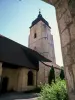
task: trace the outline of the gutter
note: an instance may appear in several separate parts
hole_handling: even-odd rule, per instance
[[[45,62],[40,61],[41,63],[48,67],[52,67],[51,66],[44,63]],[[52,66],[56,69],[62,70],[60,69],[62,68],[59,68]]]

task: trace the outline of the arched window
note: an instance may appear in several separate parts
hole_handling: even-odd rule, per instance
[[[28,74],[28,85],[33,85],[33,75],[32,71],[29,71]]]
[[[34,35],[34,38],[38,37],[37,36],[36,32]]]

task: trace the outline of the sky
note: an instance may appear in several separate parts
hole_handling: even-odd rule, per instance
[[[30,31],[29,27],[31,26],[32,21],[36,19],[39,13],[39,8],[41,11],[41,13],[44,18],[48,21],[50,26],[51,26],[51,34],[53,35],[54,43],[55,50],[56,62],[58,65],[63,66],[62,56],[61,49],[60,39],[59,34],[58,27],[56,19],[56,15],[55,8],[52,6],[40,0],[0,0],[0,34],[5,36],[23,45],[28,46],[28,38]]]

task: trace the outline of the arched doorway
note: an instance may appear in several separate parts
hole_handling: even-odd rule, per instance
[[[8,81],[8,77],[4,77],[2,80],[2,87],[1,92],[3,93],[7,92]]]
[[[30,85],[33,85],[33,73],[34,72],[30,71],[28,73],[28,83],[26,84]]]

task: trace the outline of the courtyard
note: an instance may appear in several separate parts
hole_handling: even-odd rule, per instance
[[[56,17],[58,25],[59,33],[60,37],[60,41],[62,53],[64,66],[65,74],[66,83],[68,91],[69,99],[70,100],[75,100],[75,0],[43,0],[40,2],[44,1],[48,3],[49,4],[53,5],[55,8]],[[25,40],[26,38],[27,40],[28,36],[27,37],[23,35],[25,33],[28,33],[28,31],[24,31],[24,33],[21,31],[22,30],[26,30],[28,26],[28,22],[30,23],[33,18],[30,18],[30,16],[34,15],[34,12],[38,12],[37,11],[36,7],[37,8],[40,8],[41,5],[40,4],[42,3],[39,3],[40,7],[37,7],[38,3],[36,4],[32,3],[32,5],[31,7],[29,1],[28,4],[27,6],[27,2],[22,4],[21,2],[16,5],[18,3],[12,0],[11,1],[13,2],[7,2],[3,3],[3,0],[0,2],[1,6],[0,5],[2,14],[1,12],[0,16],[1,14],[1,23],[0,28],[1,38],[6,35],[6,37],[12,37],[13,37],[14,41],[17,40],[19,40],[15,42],[18,42],[22,44],[27,45],[27,43]],[[11,93],[9,94],[5,94],[0,96],[0,100],[33,100],[37,98],[33,95],[35,94],[23,94]],[[18,86],[19,88],[17,89],[19,90],[21,86],[22,91],[24,88],[25,85],[26,87],[25,80],[26,78],[22,77],[25,76],[23,72],[25,71],[23,70],[20,72],[22,73],[16,74],[20,76],[19,79],[20,80],[18,85],[16,83],[16,86],[12,85],[8,85],[11,86],[14,88]],[[2,57],[0,60],[1,61],[0,64],[1,71],[0,76],[2,75],[6,75],[5,72],[6,72],[5,70],[4,74],[2,72],[3,63],[5,62],[8,62],[6,58],[6,55],[4,58],[5,61],[3,62],[3,55],[5,55],[4,53],[0,53],[1,56],[0,57]],[[53,14],[53,10],[48,10],[45,8],[48,8],[44,6],[42,8],[46,10],[42,10],[45,11],[45,15],[49,15],[50,13],[50,17],[52,14],[52,18],[49,17],[50,22],[54,20],[53,17],[52,12]],[[40,32],[35,30],[38,28],[34,28],[33,27],[34,31],[31,32],[34,32],[34,36],[32,36],[31,37],[32,42],[28,44],[32,44],[33,40],[34,40],[37,39],[37,33],[40,33],[41,31]],[[40,51],[45,49],[45,52],[43,53],[48,53],[46,49],[47,48],[46,45],[42,44],[44,45],[40,45]],[[37,46],[36,48],[37,43],[34,44],[36,45],[31,45],[30,48],[38,51]],[[57,54],[56,52],[58,59],[58,63],[60,59],[58,58],[62,58],[61,57],[57,55],[59,55],[59,51]],[[50,37],[45,37],[44,40],[46,40],[43,42],[41,43],[47,43],[45,41]],[[53,30],[55,30],[51,33],[57,33],[54,28],[54,24],[53,26]],[[44,74],[42,74],[44,77],[44,78],[40,78],[45,80],[45,74],[46,75],[44,70]],[[25,10],[24,12],[22,11],[29,5],[29,8]],[[42,23],[43,27],[42,29],[46,28],[47,27],[43,24]],[[4,50],[6,52],[7,44],[3,47],[6,47]],[[23,48],[19,49],[24,53],[24,50]],[[33,23],[32,22],[31,27],[34,26],[35,23]],[[9,48],[7,49],[9,55],[10,55]],[[21,42],[23,39],[22,37],[24,37],[24,41],[23,43]],[[10,57],[13,58],[13,55],[12,52]],[[16,59],[20,58],[22,61],[26,62],[19,57]],[[49,27],[48,23],[45,21],[48,27]],[[35,80],[35,87],[37,85]],[[14,62],[18,60],[16,60],[13,59]],[[18,22],[24,22],[24,23],[20,23]],[[14,23],[18,23],[18,26],[16,24]],[[29,11],[27,10],[30,8],[30,10]],[[14,30],[18,30],[19,31],[14,31]],[[9,63],[13,61],[8,60],[10,61]],[[24,16],[25,19],[23,19],[23,17]],[[18,33],[18,37],[17,35],[16,33]],[[55,38],[58,40],[56,36]],[[1,47],[1,51],[3,51],[2,49]],[[23,56],[23,59],[24,57],[25,53]],[[7,85],[6,83],[6,87],[7,89]],[[35,5],[35,8],[34,7],[33,5]],[[27,14],[26,12],[28,12],[28,15]],[[26,23],[26,25],[24,24],[25,22]],[[9,33],[11,33],[11,36],[10,35]],[[29,67],[31,66],[26,65]],[[33,76],[37,76],[37,73],[36,75]],[[23,10],[21,9],[23,7]],[[47,33],[46,30],[45,33]],[[45,35],[48,36],[48,35],[49,34]],[[17,36],[18,38],[18,39],[16,38]],[[35,38],[33,39],[32,38],[32,37]],[[44,49],[41,48],[45,47],[44,48]],[[13,53],[17,54],[15,52]],[[22,66],[21,64],[20,68]],[[45,70],[45,67],[43,69]],[[38,79],[35,77],[36,79],[34,80]],[[5,82],[8,83],[8,82],[9,81]],[[18,82],[19,81],[15,82],[18,83]],[[11,88],[10,86],[9,90]],[[18,0],[21,1],[23,0]],[[49,12],[52,11],[51,13]],[[40,11],[39,14],[40,16]],[[29,16],[29,20],[28,17],[28,16]],[[51,25],[52,27],[52,22]],[[39,26],[42,24],[38,25]],[[59,47],[54,47],[57,48]],[[13,50],[14,52],[14,49],[12,49]],[[29,59],[30,61],[30,56]],[[31,61],[33,62],[32,59]],[[11,80],[10,82],[12,83]],[[61,100],[63,99],[58,99]],[[23,15],[24,13],[25,15]],[[57,26],[56,24],[55,26]],[[20,30],[18,29],[22,29]],[[40,36],[42,36],[41,34]],[[41,37],[40,39],[42,39]],[[6,43],[2,43],[4,44]],[[26,44],[24,44],[25,42]],[[3,46],[2,44],[2,48]],[[9,45],[8,47],[10,47]],[[15,50],[16,51],[17,51],[16,49]],[[13,62],[13,66],[14,64]],[[4,81],[3,83],[5,83]],[[11,8],[8,8],[9,7]],[[20,9],[17,9],[18,8]],[[34,8],[34,11],[33,10]],[[19,13],[20,12],[22,13]],[[6,16],[7,15],[9,16]],[[18,16],[15,16],[16,15]],[[12,20],[13,19],[15,20]],[[26,22],[27,20],[27,23]],[[39,45],[39,42],[38,43]],[[46,57],[46,54],[45,55]],[[7,56],[8,58],[8,55]]]
[[[38,96],[38,94],[34,93],[8,93],[4,94],[0,96],[0,100],[37,100]]]

